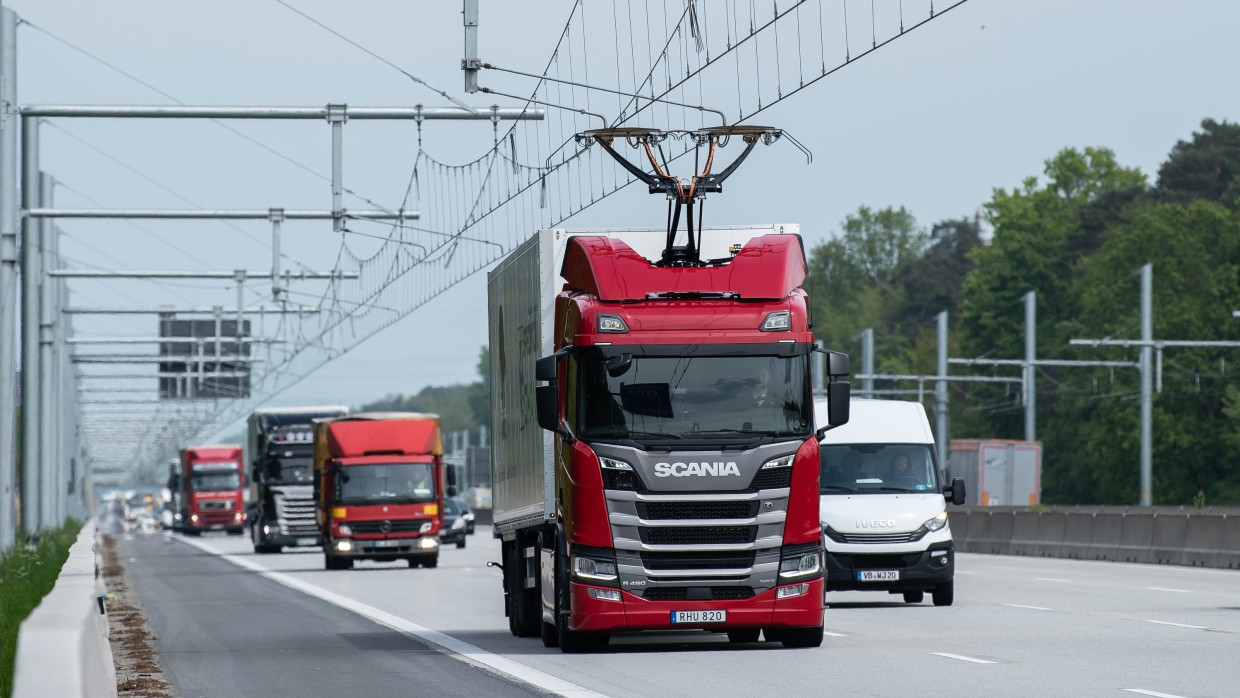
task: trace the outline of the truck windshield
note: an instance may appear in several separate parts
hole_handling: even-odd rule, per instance
[[[269,461],[266,468],[266,483],[272,485],[289,485],[312,484],[311,457],[286,458]]]
[[[895,492],[934,492],[938,490],[933,454],[930,446],[921,444],[877,444],[831,445],[823,444],[820,449],[822,494],[890,493]]]
[[[240,477],[237,471],[228,471],[219,470],[215,471],[194,472],[191,481],[192,490],[197,492],[235,490],[240,488]]]
[[[336,478],[336,502],[341,505],[376,503],[411,503],[436,501],[432,466],[428,463],[387,463],[366,465],[350,465],[341,467]]]
[[[780,356],[756,354],[741,355],[699,354],[707,345],[699,345],[679,356],[619,353],[620,347],[612,347],[607,355],[597,348],[584,348],[575,355],[579,372],[579,416],[575,425],[582,438],[611,438],[647,441],[674,439],[713,439],[749,435],[771,437],[805,437],[811,432],[812,409],[808,358],[805,354]],[[721,346],[714,351],[728,350]]]

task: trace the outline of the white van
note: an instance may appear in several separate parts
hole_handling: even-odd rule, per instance
[[[949,606],[953,603],[954,551],[946,510],[947,501],[960,505],[965,499],[964,481],[958,478],[943,487],[937,465],[933,435],[921,403],[892,400],[851,399],[849,422],[826,433],[821,442],[820,516],[824,535],[827,591],[868,590],[902,593],[906,603],[921,603],[925,592],[930,592],[935,606]],[[827,404],[824,397],[815,401],[820,428],[825,425]]]

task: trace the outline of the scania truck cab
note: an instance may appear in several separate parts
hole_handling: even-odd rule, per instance
[[[191,535],[197,535],[206,530],[224,530],[233,535],[241,535],[244,531],[246,516],[244,500],[242,460],[242,447],[235,445],[218,446],[196,446],[183,449],[181,455],[181,471],[179,480],[181,515],[181,531]]]
[[[963,504],[965,496],[964,481],[958,478],[943,487],[932,431],[921,403],[892,400],[851,399],[849,423],[826,433],[820,444],[821,472],[820,512],[825,550],[827,591],[881,591],[903,595],[904,602],[920,603],[929,591],[936,606],[951,606],[954,598],[954,550],[946,508],[947,502]],[[825,419],[827,407],[825,400],[815,401],[819,419]]]

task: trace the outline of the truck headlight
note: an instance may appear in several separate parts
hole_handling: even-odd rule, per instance
[[[339,524],[338,528],[339,534],[345,536],[349,536],[353,535],[353,533],[350,526],[346,524]]]
[[[439,541],[434,537],[424,537],[420,539],[419,544],[421,548],[426,549],[434,548],[439,545]]]
[[[779,457],[768,461],[763,464],[761,468],[763,470],[788,467],[792,465],[795,454],[790,454],[788,455]]]
[[[421,524],[419,531],[421,533],[426,533],[431,531],[433,527],[433,523],[428,521]]]
[[[618,578],[616,565],[615,561],[601,560],[585,557],[573,556],[573,569],[576,576],[585,579],[609,582],[615,582]]]
[[[928,520],[921,526],[930,532],[937,531],[945,527],[948,523],[948,516],[946,511],[945,511]]]
[[[811,552],[792,556],[781,559],[779,576],[786,579],[801,577],[818,573],[821,569],[820,556],[819,552]]]

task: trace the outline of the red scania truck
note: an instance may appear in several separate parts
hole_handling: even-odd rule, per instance
[[[807,269],[803,244],[795,224],[690,230],[688,246],[672,247],[675,230],[542,230],[503,259],[489,277],[494,533],[502,542],[503,587],[510,630],[517,636],[541,635],[545,644],[573,652],[602,647],[616,631],[687,629],[725,632],[732,642],[779,641],[790,647],[820,646],[823,636],[824,590],[819,509],[819,454],[815,430],[811,366],[815,360],[807,294],[801,287]],[[826,351],[831,426],[847,422],[848,384],[833,379],[848,372],[846,355]]]
[[[437,567],[444,492],[442,431],[439,416],[430,413],[376,412],[314,421],[314,493],[316,517],[321,530],[326,570],[349,569],[359,558],[380,561],[406,560],[410,567],[423,566],[428,568]]]
[[[179,476],[176,480],[179,493],[180,511],[180,531],[190,535],[197,535],[206,530],[224,530],[233,535],[241,535],[244,531],[246,516],[244,500],[244,473],[242,465],[242,447],[238,445],[190,446],[181,450]]]

